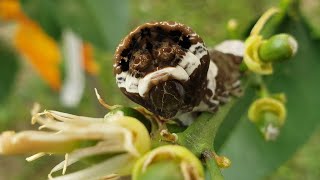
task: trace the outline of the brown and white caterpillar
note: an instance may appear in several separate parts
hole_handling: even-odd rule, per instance
[[[195,112],[202,112],[204,111],[215,112],[220,105],[226,103],[230,95],[240,89],[240,73],[239,66],[242,61],[243,43],[239,41],[229,42],[224,43],[211,50],[207,49],[201,37],[197,34],[189,27],[180,23],[163,21],[165,22],[153,22],[144,24],[138,27],[131,32],[124,38],[117,48],[115,54],[114,73],[116,77],[116,82],[118,86],[125,95],[133,101],[141,105],[150,111],[166,119],[178,118],[183,120],[186,114],[190,115]]]

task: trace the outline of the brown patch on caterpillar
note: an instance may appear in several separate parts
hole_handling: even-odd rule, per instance
[[[240,65],[242,61],[242,56],[237,56],[233,54],[227,53],[223,53],[219,51],[213,49],[208,51],[212,62],[216,68],[212,71],[217,73],[213,79],[207,79],[204,84],[205,89],[204,94],[202,98],[200,103],[195,106],[194,109],[186,113],[180,111],[176,118],[180,120],[182,124],[187,125],[193,122],[194,119],[199,116],[199,112],[207,111],[214,113],[218,110],[220,106],[228,102],[231,96],[241,96],[241,87],[240,80],[241,74],[240,69]],[[212,87],[208,86],[210,80],[211,83],[215,82],[215,84],[210,84],[214,86]],[[208,78],[213,77],[208,75]],[[214,88],[214,92],[212,91]]]
[[[214,99],[218,100],[222,105],[228,101],[230,95],[234,95],[239,96],[239,92],[241,91],[240,82],[241,73],[240,70],[240,65],[242,61],[242,57],[227,53],[223,53],[219,51],[213,49],[209,51],[209,53],[212,61],[215,63],[218,68],[218,73],[216,77],[216,88],[215,95]]]
[[[145,66],[138,72],[148,73],[154,71],[156,67],[175,66],[178,64],[179,60],[185,53],[190,47],[190,46],[199,42],[203,43],[202,39],[195,33],[191,29],[191,28],[180,23],[174,22],[152,22],[144,24],[138,27],[127,35],[122,41],[117,48],[115,54],[114,59],[116,60],[114,73],[118,74],[124,71],[128,71],[131,64],[136,64],[135,61],[136,58],[145,60],[144,61]],[[177,58],[173,57],[177,55]]]

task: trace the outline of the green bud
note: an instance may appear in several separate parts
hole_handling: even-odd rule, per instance
[[[110,105],[108,104],[103,100],[98,92],[98,91],[95,87],[95,93],[97,98],[101,105],[111,111],[107,114],[106,114],[105,118],[115,115],[119,113],[124,116],[132,117],[135,118],[141,122],[147,129],[149,133],[150,133],[152,129],[152,125],[150,120],[145,116],[146,112],[145,114],[137,110],[138,108],[135,109],[130,107],[126,107],[121,105]]]
[[[285,34],[278,34],[273,36],[269,39],[262,42],[259,48],[259,56],[262,61],[267,62],[283,61],[289,59],[293,56],[294,56],[297,51],[298,46],[297,42],[291,35]]]
[[[261,74],[268,75],[273,73],[272,63],[270,62],[265,62],[260,59],[259,53],[258,51],[260,46],[263,41],[263,37],[259,35],[251,35],[250,37],[246,39],[245,44],[245,51],[244,56],[243,58],[244,62],[249,70],[258,74]]]
[[[249,120],[251,120],[257,126],[264,137],[267,141],[271,140],[275,140],[279,134],[281,126],[283,126],[284,123],[286,118],[286,109],[284,103],[282,102],[283,98],[280,100],[269,97],[265,97],[256,100],[252,103],[249,109],[248,114]]]
[[[124,116],[127,116],[135,118],[140,121],[140,122],[144,124],[144,125],[150,134],[152,126],[151,123],[151,121],[145,117],[142,113],[135,109],[130,107],[129,107],[120,106],[110,111],[106,116],[110,116],[115,114],[119,112],[122,112]]]
[[[237,20],[235,19],[230,19],[227,24],[227,29],[228,35],[230,39],[239,39],[239,37],[241,37],[239,30],[239,25]]]
[[[180,166],[179,164],[173,161],[162,161],[150,165],[150,166],[146,168],[146,172],[141,175],[138,179],[141,180],[154,180],[155,178],[158,180],[166,180],[170,179],[175,180],[184,180],[183,174],[181,173]]]
[[[275,114],[278,118],[279,124],[282,125],[284,124],[286,117],[286,109],[284,103],[276,99],[268,97],[264,97],[256,100],[251,104],[248,112],[248,116],[251,121],[255,123],[259,123],[257,122],[260,121],[265,112],[271,112]]]
[[[185,179],[204,180],[204,172],[203,167],[199,159],[190,151],[183,146],[173,145],[167,145],[165,146],[161,146],[149,152],[138,160],[135,164],[133,169],[132,178],[133,180],[144,179],[142,180],[157,179],[176,179],[180,180]]]

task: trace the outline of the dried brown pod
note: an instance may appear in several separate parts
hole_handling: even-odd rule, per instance
[[[144,24],[136,28],[125,37],[117,48],[115,54],[114,73],[116,77],[117,85],[126,96],[135,102],[143,106],[152,112],[165,118],[173,118],[189,112],[202,111],[209,111],[213,112],[219,104],[219,98],[215,98],[217,84],[216,79],[218,76],[218,68],[213,60],[210,61],[210,55],[201,37],[187,26],[176,22],[168,22],[153,22]],[[225,88],[221,88],[223,92]]]

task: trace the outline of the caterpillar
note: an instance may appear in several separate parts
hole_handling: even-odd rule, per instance
[[[183,118],[197,112],[209,111],[210,112],[215,112],[221,104],[228,102],[229,96],[240,91],[240,78],[241,74],[239,68],[242,61],[243,43],[239,41],[231,42],[226,42],[213,49],[208,49],[200,36],[189,27],[183,24],[175,22],[161,21],[163,22],[152,22],[143,24],[132,31],[121,41],[115,52],[113,69],[118,87],[128,98],[144,107],[155,114],[167,119],[178,118]],[[230,45],[237,48],[230,47]]]

